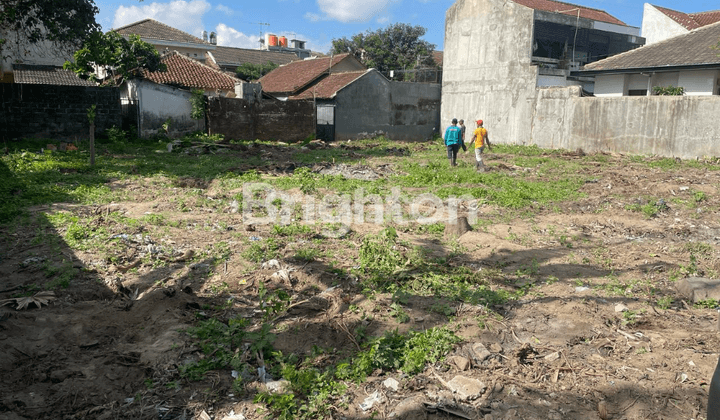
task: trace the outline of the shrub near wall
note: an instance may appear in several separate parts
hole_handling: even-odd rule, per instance
[[[92,105],[96,105],[96,131],[100,133],[113,126],[121,126],[121,115],[119,90],[117,88],[101,87],[12,84],[0,84],[1,99],[0,108],[0,135],[7,140],[21,138],[48,138],[69,140],[84,139],[89,137],[89,128],[87,109]]]

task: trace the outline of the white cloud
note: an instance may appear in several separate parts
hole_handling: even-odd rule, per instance
[[[305,18],[312,22],[317,22],[323,19],[322,18],[320,15],[313,13],[308,12],[308,13],[305,14]]]
[[[234,10],[227,6],[220,4],[215,7],[215,10],[222,12],[229,16],[234,14],[235,13]]]
[[[200,37],[204,28],[202,21],[202,16],[211,9],[210,3],[205,0],[193,0],[189,1],[178,0],[165,3],[160,3],[156,2],[140,6],[121,6],[116,10],[112,27],[116,28],[148,18],[151,18],[196,36]]]
[[[234,47],[255,49],[259,47],[259,37],[255,35],[247,35],[222,23],[221,23],[216,26],[215,31],[217,34],[217,45]]]
[[[317,0],[317,3],[323,15],[321,19],[326,20],[336,20],[344,23],[353,22],[366,22],[385,11],[393,0],[366,0],[359,2],[356,0]],[[306,14],[307,17],[312,14]]]

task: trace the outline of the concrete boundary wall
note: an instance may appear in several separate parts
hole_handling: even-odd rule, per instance
[[[545,148],[561,148],[571,150],[581,148],[586,152],[604,151],[635,154],[655,155],[688,159],[710,156],[715,157],[720,156],[720,108],[720,96],[665,96],[600,98],[594,97],[581,97],[579,87],[539,89],[532,117],[532,131],[530,144]]]
[[[226,139],[249,140],[287,141],[292,142],[302,140],[315,133],[314,108],[313,101],[285,101],[271,100],[249,101],[239,98],[211,97],[208,102],[207,118],[209,134],[223,134]]]

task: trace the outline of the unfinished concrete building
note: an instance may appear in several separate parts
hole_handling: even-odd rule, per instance
[[[484,120],[492,139],[502,143],[525,144],[530,139],[538,87],[579,85],[588,93],[593,91],[592,79],[568,78],[569,73],[581,66],[643,45],[645,40],[639,36],[639,28],[629,26],[604,11],[567,3],[548,0],[458,0],[446,13],[444,64],[441,117],[444,125],[454,117],[472,121],[479,118]]]

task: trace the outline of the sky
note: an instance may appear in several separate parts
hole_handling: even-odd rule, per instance
[[[240,1],[218,0],[181,0],[167,1],[133,0],[116,1],[110,0],[94,0],[100,11],[96,19],[105,31],[116,28],[147,18],[151,18],[201,38],[203,30],[216,32],[219,45],[246,48],[258,48],[261,34],[268,33],[306,41],[306,47],[314,51],[326,53],[331,49],[333,39],[351,37],[355,34],[384,28],[393,23],[403,23],[423,26],[427,31],[423,39],[435,45],[435,50],[443,50],[445,12],[456,0],[244,0]],[[604,10],[629,25],[641,27],[644,0],[579,0],[568,2],[588,7]],[[717,0],[686,0],[680,4],[675,0],[657,0],[650,3],[687,13],[720,9]]]

